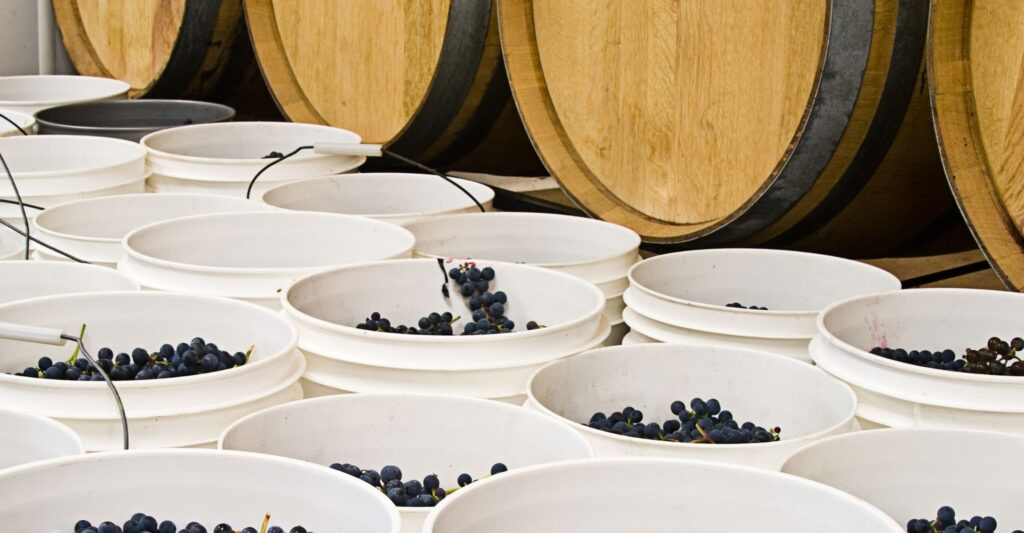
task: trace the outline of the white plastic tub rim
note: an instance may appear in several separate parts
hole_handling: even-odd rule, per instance
[[[319,142],[361,143],[361,136],[343,129],[320,125],[285,122],[225,122],[221,123],[188,125],[162,130],[147,135],[139,142],[148,152],[148,162],[154,173],[154,178],[164,177],[206,182],[250,182],[257,172],[275,159],[264,157],[273,152],[286,154],[299,147]],[[360,166],[366,158],[331,154],[317,154],[307,149],[268,169],[259,179],[259,183],[282,181],[347,172]]]
[[[164,343],[185,342],[197,335],[232,352],[246,350],[250,344],[255,347],[249,364],[219,372],[161,380],[125,381],[116,383],[131,424],[146,432],[148,441],[188,445],[214,441],[222,428],[235,419],[222,420],[219,427],[200,429],[213,433],[194,441],[180,442],[176,433],[166,433],[162,423],[250,404],[261,408],[260,400],[272,395],[294,400],[281,391],[295,384],[305,368],[305,361],[295,349],[298,335],[295,328],[269,309],[235,300],[136,291],[73,294],[41,297],[0,305],[0,320],[54,328],[77,334],[82,323],[87,323],[86,344],[94,352],[105,344],[118,351],[141,346],[153,349]],[[77,382],[26,378],[5,373],[21,371],[45,354],[56,360],[66,360],[72,351],[70,345],[55,346],[0,340],[3,368],[0,377],[0,404],[26,412],[57,418],[68,425],[106,428],[106,433],[90,433],[94,438],[121,441],[118,415],[105,382]],[[86,438],[89,449],[100,449],[95,439],[92,444]]]
[[[456,477],[464,471],[483,480],[488,474],[492,464],[502,462],[512,469],[558,461],[593,457],[593,449],[578,433],[549,418],[516,406],[493,401],[443,395],[403,394],[359,394],[313,398],[276,406],[244,417],[226,429],[218,441],[218,448],[263,453],[307,461],[324,467],[336,462],[355,464],[361,468],[378,470],[389,463],[402,468],[404,480],[420,479],[431,473],[437,474],[446,490],[456,487]],[[404,533],[418,533],[431,507],[399,507]],[[413,443],[407,440],[410,434],[417,435]]]
[[[0,150],[3,154],[17,183],[20,193],[26,200],[30,197],[77,194],[113,188],[143,181],[148,175],[145,163],[145,150],[135,142],[102,137],[59,135],[40,135],[20,136],[0,138]],[[0,197],[13,198],[15,193],[5,178],[0,184]]]
[[[449,311],[464,318],[455,324],[457,333],[471,314],[466,302],[449,283],[451,297],[446,302],[440,291],[446,277],[434,259],[406,259],[358,264],[312,274],[298,280],[280,294],[284,313],[301,329],[303,350],[349,363],[411,370],[460,371],[521,367],[544,362],[579,351],[596,337],[599,344],[607,335],[610,327],[602,315],[605,299],[595,286],[568,274],[531,266],[496,262],[475,262],[479,268],[492,267],[498,272],[490,291],[505,291],[510,299],[505,314],[516,323],[516,329],[510,334],[467,336],[432,336],[399,334],[362,330],[354,327],[376,310],[395,324],[413,325],[424,313]],[[547,327],[526,331],[526,323],[532,319]],[[445,272],[458,264],[453,262],[444,264]]]
[[[417,237],[416,255],[424,257],[468,258],[528,264],[561,271],[597,284],[605,284],[620,280],[636,261],[640,243],[640,236],[628,228],[607,222],[576,216],[536,213],[503,213],[472,213],[435,217],[405,224]]]
[[[881,511],[866,502],[828,486],[791,475],[739,466],[669,458],[607,458],[561,462],[513,470],[476,483],[445,498],[428,516],[422,533],[519,533],[557,533],[562,531],[676,533],[696,515],[722,518],[714,531],[733,533],[762,529],[795,533],[858,533],[866,530],[875,533],[901,533],[906,530]],[[622,508],[647,510],[641,513],[609,511]]]
[[[630,328],[655,342],[707,345],[758,350],[781,355],[809,363],[811,359],[808,349],[809,339],[791,339],[762,338],[720,334],[677,327],[659,322],[644,316],[631,306],[623,310],[623,320]]]
[[[853,433],[827,438],[795,451],[780,467],[783,472],[826,484],[866,501],[882,510],[899,523],[905,523],[912,518],[932,518],[941,505],[952,505],[957,512],[958,520],[976,515],[997,517],[1001,530],[1018,529],[1024,522],[1024,507],[1020,503],[1020,483],[1024,470],[1017,461],[1008,461],[1005,452],[1024,447],[1024,436],[989,431],[926,429],[894,429],[888,428]]]
[[[49,418],[0,408],[0,425],[3,429],[0,433],[0,470],[29,463],[60,457],[84,454],[85,448],[79,436],[66,426]]]
[[[872,393],[872,401],[862,405],[873,415],[864,417],[889,426],[921,425],[970,427],[973,417],[980,425],[973,429],[1024,427],[1024,377],[982,375],[931,369],[890,360],[867,352],[874,346],[900,347],[909,350],[949,348],[961,356],[966,348],[980,348],[993,336],[1009,339],[1019,335],[1024,314],[1024,293],[970,289],[915,289],[852,298],[827,307],[817,319],[819,334],[810,344],[810,353],[818,366],[855,387]],[[1003,419],[999,415],[1013,415],[1013,419]]]
[[[480,211],[467,195],[438,176],[427,174],[403,173],[359,173],[310,178],[277,185],[265,191],[262,196],[262,202],[280,209],[337,213],[365,216],[400,224],[445,214]],[[491,207],[495,191],[486,185],[469,180],[451,177],[453,181],[470,193],[485,209]]]
[[[139,290],[139,285],[132,280],[108,268],[92,265],[68,262],[11,261],[0,263],[0,304],[18,300],[62,294],[93,292],[126,291]]]
[[[25,113],[8,109],[0,108],[0,113],[12,121],[29,135],[35,133],[36,123],[35,117],[30,114]],[[11,124],[6,120],[0,119],[0,137],[17,136],[23,135],[19,129]]]
[[[227,212],[269,211],[268,207],[260,202],[211,194],[160,194],[140,193],[79,199],[52,206],[36,215],[33,230],[46,242],[90,262],[112,266],[125,255],[121,242],[125,235],[137,228],[157,222],[194,215]],[[47,259],[58,259],[57,254],[45,249],[39,249],[40,256]]]
[[[879,268],[855,261],[824,255],[779,250],[734,248],[685,251],[652,257],[634,265],[628,273],[630,288],[626,296],[626,303],[648,317],[675,326],[722,334],[772,338],[811,338],[816,332],[815,319],[820,310],[835,302],[859,295],[899,290],[902,284],[895,276]],[[732,302],[767,307],[768,311],[730,308],[725,305]]]
[[[0,261],[13,261],[23,259],[25,254],[25,238],[6,227],[0,227]],[[22,228],[23,224],[17,226]]]
[[[655,343],[660,341],[648,337],[634,330],[630,329],[623,337],[621,341],[621,345],[625,346],[638,344]]]
[[[65,194],[33,196],[22,194],[23,201],[46,208],[52,206],[84,198],[128,194],[142,193],[145,189],[145,177],[138,180],[122,185],[91,191],[82,191]],[[17,204],[0,204],[0,218],[20,228],[24,227],[23,216]],[[31,221],[40,211],[27,208],[26,213]],[[13,195],[7,199],[14,199]]]
[[[84,517],[95,524],[103,520],[125,520],[136,511],[146,512],[161,520],[169,519],[180,525],[194,520],[211,527],[220,522],[258,527],[265,513],[271,513],[271,523],[289,527],[300,524],[318,533],[397,533],[401,531],[399,513],[386,497],[360,480],[292,459],[244,452],[192,449],[155,450],[102,452],[29,464],[0,472],[0,487],[5,495],[0,511],[11,531],[66,531]],[[55,499],[89,503],[85,505],[56,506],[46,513],[38,510]],[[160,497],[136,501],[129,495],[139,490],[148,494],[160,493]],[[90,479],[103,478],[104,484],[68,483],[69,479]],[[296,497],[295,490],[302,490],[303,497]]]
[[[0,77],[0,109],[12,109],[28,114],[33,114],[37,111],[60,105],[83,102],[113,99],[125,99],[130,88],[128,83],[110,78],[69,75],[28,75]]]
[[[527,386],[527,406],[572,426],[591,441],[598,456],[632,455],[682,457],[742,464],[773,469],[795,449],[825,437],[859,429],[855,417],[858,399],[848,386],[815,367],[775,354],[730,348],[665,344],[633,344],[592,350],[545,365],[531,377]],[[725,409],[731,411],[738,423],[749,421],[764,427],[781,426],[781,440],[767,443],[715,445],[648,440],[619,435],[590,428],[587,423],[594,412],[612,413],[631,405],[645,414],[644,423],[675,418],[669,408],[672,401],[689,402],[693,397],[717,398]]]
[[[123,238],[124,257],[117,267],[145,287],[167,291],[250,299],[276,308],[279,296],[296,278],[341,265],[409,257],[415,243],[412,234],[399,226],[363,217],[323,213],[282,211],[200,214],[157,222],[132,230]]]

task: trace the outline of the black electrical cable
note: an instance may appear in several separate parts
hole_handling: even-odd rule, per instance
[[[0,113],[0,117],[15,127],[21,134],[26,136],[29,135],[24,129],[11,119],[4,114]]]
[[[3,203],[22,206],[21,205],[27,208],[38,210],[45,210],[45,208],[40,206],[23,202],[19,202],[15,200],[4,199],[0,198],[0,203]]]
[[[24,203],[12,174],[2,154],[0,154],[0,162],[2,164],[17,199],[17,202],[20,208],[25,227],[25,232],[24,234],[26,238],[25,249],[25,260],[29,260],[31,251],[30,250],[32,240],[30,234],[30,226]]]
[[[481,212],[486,212],[486,210],[476,197],[448,176],[437,170],[383,148],[381,148],[382,154],[397,160],[408,165],[440,177],[458,189],[471,199]],[[259,177],[267,170],[271,167],[291,157],[304,150],[314,149],[314,146],[301,146],[287,154],[280,156],[265,166],[253,177],[248,186],[246,194],[246,199],[250,199],[252,190]]]
[[[289,153],[278,157],[278,158],[261,168],[249,183],[246,194],[246,199],[250,199],[251,193],[254,186],[259,177],[266,171],[273,166],[295,155],[304,150],[313,149],[313,145],[308,145],[306,146],[301,146]]]

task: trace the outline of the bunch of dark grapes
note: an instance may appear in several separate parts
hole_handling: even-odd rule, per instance
[[[122,526],[118,526],[112,522],[106,521],[94,527],[88,520],[79,520],[74,527],[74,533],[220,533],[286,533],[282,527],[269,525],[270,514],[266,514],[260,528],[246,527],[240,530],[235,530],[231,525],[224,523],[219,524],[211,530],[196,522],[191,522],[179,530],[173,521],[166,521],[158,522],[154,517],[143,513],[136,513],[127,521]],[[287,531],[289,533],[314,533],[301,526],[296,526]]]
[[[744,309],[755,310],[769,310],[765,307],[751,306],[747,307],[739,303],[734,302],[725,305],[725,307],[732,308]]]
[[[443,335],[450,336],[454,334],[452,324],[460,319],[449,312],[439,313],[434,312],[418,320],[418,327],[411,327],[404,325],[392,326],[391,321],[381,316],[380,312],[373,312],[370,317],[366,318],[363,323],[357,325],[356,328],[365,330],[392,333],[420,335]]]
[[[480,269],[476,267],[474,263],[467,263],[449,270],[449,277],[458,286],[460,294],[467,299],[467,303],[472,313],[472,321],[466,323],[463,329],[462,335],[477,335],[507,333],[511,333],[515,326],[514,322],[505,315],[505,307],[508,303],[507,296],[504,292],[498,291],[493,293],[489,292],[490,284],[494,279],[496,274],[493,268],[487,267]]]
[[[907,522],[907,533],[995,533],[997,526],[996,520],[990,516],[982,517],[977,515],[968,520],[956,520],[955,510],[949,506],[943,506],[938,509],[936,516],[933,520],[923,519],[912,519]],[[1020,529],[1012,531],[1012,533],[1024,533]]]
[[[588,423],[589,427],[603,431],[636,438],[673,442],[721,444],[738,444],[771,442],[780,440],[780,428],[765,429],[750,422],[738,423],[730,411],[722,410],[719,400],[711,399],[705,401],[699,398],[693,398],[690,403],[690,409],[681,401],[671,402],[671,412],[678,418],[666,420],[662,425],[655,422],[643,423],[643,412],[628,406],[620,412],[615,412],[608,416],[601,412],[594,413]]]
[[[207,343],[199,336],[186,343],[179,343],[176,347],[169,344],[162,345],[158,351],[152,352],[140,347],[134,348],[130,354],[122,352],[115,354],[111,348],[103,347],[96,352],[97,365],[101,368],[115,381],[162,379],[217,372],[246,364],[253,349],[251,345],[246,352],[231,353],[221,350],[215,343]],[[75,381],[103,381],[103,377],[94,365],[79,355],[77,349],[68,360],[55,362],[49,357],[41,357],[35,367],[29,367],[17,375],[34,378]]]
[[[890,348],[876,347],[869,350],[872,354],[899,362],[928,368],[977,374],[994,375],[1024,376],[1024,361],[1017,355],[1019,351],[1024,350],[1024,339],[1015,336],[1009,343],[997,337],[991,337],[984,349],[966,349],[963,358],[958,358],[953,350],[947,349],[939,351],[917,350],[908,351],[901,348]]]
[[[387,465],[378,472],[374,470],[362,470],[357,466],[347,463],[333,463],[331,468],[355,477],[369,484],[384,493],[396,506],[409,507],[433,507],[457,488],[447,490],[441,487],[439,478],[434,474],[426,475],[422,481],[416,480],[402,481],[403,474],[399,467],[392,465]],[[475,482],[468,473],[459,474],[457,481],[460,488]],[[496,463],[491,468],[491,476],[507,471],[507,467],[502,463]]]

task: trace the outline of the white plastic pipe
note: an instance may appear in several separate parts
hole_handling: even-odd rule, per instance
[[[0,322],[0,338],[29,342],[54,345],[64,345],[67,341],[62,337],[63,332],[57,329],[34,326],[5,322]]]
[[[313,144],[315,153],[322,154],[376,157],[381,157],[383,153],[381,144],[342,143],[337,142],[315,142]]]

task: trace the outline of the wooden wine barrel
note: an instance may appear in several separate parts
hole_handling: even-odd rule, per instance
[[[228,66],[238,45],[247,46],[241,22],[241,0],[53,0],[54,10],[68,54],[80,74],[117,78],[129,82],[131,97],[182,98],[207,96],[214,90]]]
[[[499,14],[504,55],[514,96],[528,133],[543,162],[577,204],[596,217],[633,228],[648,242],[681,246],[754,245],[784,246],[856,256],[883,256],[925,236],[960,224],[944,179],[931,128],[922,67],[928,12],[927,2],[912,0],[737,0],[565,1],[501,0]]]
[[[928,61],[930,90],[940,147],[950,185],[972,232],[996,273],[1007,286],[1015,290],[1024,290],[1024,139],[1024,4],[1016,0],[942,0],[933,2]]]
[[[273,95],[283,113],[293,121],[340,126],[359,133],[366,142],[387,144],[394,152],[442,167],[465,158],[474,148],[487,144],[487,138],[518,135],[524,141],[503,143],[488,155],[497,156],[506,171],[543,171],[514,113],[515,123],[499,120],[511,99],[500,50],[492,0],[347,0],[343,2],[306,2],[299,0],[246,0],[245,10],[257,59]]]

